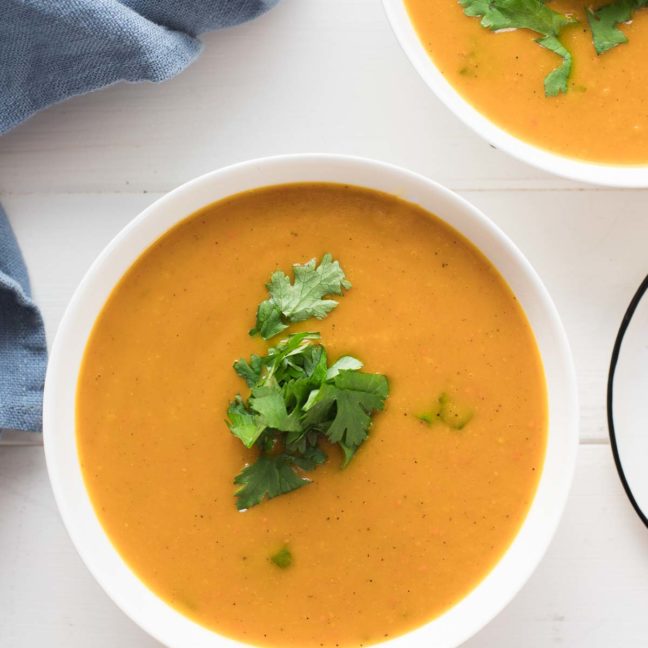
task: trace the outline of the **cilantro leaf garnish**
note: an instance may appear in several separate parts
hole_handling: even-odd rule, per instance
[[[269,560],[273,563],[278,567],[282,569],[286,569],[292,565],[293,559],[292,553],[288,546],[283,546],[281,549],[269,557]]]
[[[335,378],[342,370],[358,370],[363,367],[363,363],[357,359],[351,356],[342,356],[326,371],[326,378],[329,379]]]
[[[247,384],[250,388],[258,382],[263,368],[262,359],[256,355],[252,355],[249,362],[244,359],[240,359],[234,363],[234,368],[237,374],[246,381]]]
[[[262,454],[255,463],[246,466],[234,480],[234,484],[242,486],[236,493],[237,505],[238,510],[247,509],[258,504],[266,498],[272,498],[292,491],[310,482],[307,478],[300,475],[295,471],[295,459],[291,456],[283,453],[278,455],[270,455]]]
[[[354,370],[342,370],[329,382],[324,383],[305,407],[306,412],[303,418],[304,426],[315,428],[323,432],[330,442],[340,444],[345,454],[345,467],[367,436],[373,413],[383,409],[389,389],[386,377],[378,374],[369,374]]]
[[[596,10],[587,9],[587,17],[592,33],[595,50],[599,55],[617,46],[628,42],[627,36],[619,29],[618,25],[630,21],[635,10],[648,6],[648,0],[616,0],[611,3],[603,6]]]
[[[362,363],[351,356],[343,356],[329,367],[325,348],[319,342],[319,334],[306,332],[292,335],[282,340],[263,357],[255,356],[248,361],[238,360],[233,367],[252,389],[246,401],[239,394],[229,406],[227,423],[230,430],[248,448],[256,447],[260,450],[256,462],[246,466],[233,482],[240,487],[236,494],[238,509],[247,509],[261,502],[295,490],[311,482],[304,473],[313,470],[328,458],[319,446],[322,439],[339,445],[344,457],[343,467],[347,465],[369,433],[373,414],[383,409],[389,390],[386,376],[361,372]]]
[[[270,297],[258,306],[255,327],[250,330],[250,335],[260,335],[265,339],[270,339],[286,329],[292,323],[304,321],[311,318],[322,319],[339,304],[336,300],[322,298],[328,295],[342,295],[344,290],[348,290],[351,286],[338,262],[333,259],[331,254],[325,254],[318,267],[315,258],[302,265],[298,264],[293,265],[294,283],[291,283],[290,278],[280,270],[275,271],[266,285]]]
[[[481,25],[492,31],[507,29],[528,29],[541,35],[535,42],[564,58],[562,64],[548,75],[545,80],[545,94],[550,97],[567,91],[567,84],[572,68],[572,56],[559,40],[560,33],[567,26],[578,21],[550,9],[543,0],[459,0],[467,16],[481,17]]]
[[[252,394],[248,400],[249,405],[251,409],[258,413],[258,419],[265,428],[272,428],[284,432],[293,432],[301,430],[301,426],[295,411],[288,415],[287,408],[282,388],[278,385],[266,386],[262,385],[252,388]]]
[[[546,36],[553,35],[558,35],[565,26],[576,21],[547,7],[543,0],[459,0],[466,14],[470,16],[481,17],[481,25],[493,31],[516,28],[525,28]]]
[[[567,50],[556,36],[548,36],[544,38],[537,40],[538,44],[563,58],[563,63],[547,75],[544,80],[545,96],[556,96],[560,93],[566,93],[568,89],[568,81],[571,74],[572,66],[572,54]]]
[[[284,337],[263,356],[252,355],[249,360],[241,358],[232,366],[251,391],[246,399],[238,395],[229,404],[226,423],[231,433],[247,447],[259,450],[256,461],[245,466],[235,478],[237,509],[243,510],[311,483],[305,474],[326,461],[327,457],[320,446],[323,441],[338,445],[343,454],[345,467],[368,436],[374,414],[383,409],[390,390],[387,378],[382,375],[361,372],[363,362],[346,354],[329,366],[328,355],[317,332],[302,332]],[[258,306],[256,327],[249,334],[258,334],[267,339],[286,329],[290,323],[313,318],[321,319],[338,305],[338,301],[321,298],[333,294],[340,295],[351,286],[339,264],[330,254],[325,254],[318,267],[315,258],[303,265],[294,265],[294,284],[280,270],[273,273],[267,287],[271,297]]]
[[[246,403],[239,395],[230,403],[227,413],[229,430],[249,448],[253,446],[265,431],[270,428],[285,432],[298,432],[302,430],[298,419],[300,414],[293,406],[306,398],[307,394],[301,392],[310,391],[311,379],[316,373],[315,384],[319,385],[326,374],[326,356],[322,346],[311,346],[311,341],[319,339],[319,333],[304,332],[290,336],[279,343],[276,347],[270,348],[267,355],[263,357],[253,355],[249,362],[241,359],[234,363],[234,369],[246,382],[251,389],[251,394]],[[320,359],[314,363],[315,354]],[[289,413],[288,405],[293,405]]]
[[[555,11],[548,7],[545,0],[458,0],[466,15],[481,18],[481,25],[485,28],[494,31],[513,29],[528,29],[541,35],[535,42],[564,59],[562,64],[547,75],[544,82],[545,95],[551,97],[567,91],[573,64],[572,56],[560,39],[564,27],[579,22],[572,17]],[[648,0],[612,0],[614,1],[597,9],[586,8],[587,19],[591,30],[594,49],[599,55],[621,44],[628,42],[627,36],[617,27],[621,24],[630,21],[635,11],[648,6]]]
[[[241,397],[237,395],[230,404],[227,411],[227,424],[231,432],[242,441],[245,446],[249,448],[258,440],[265,427],[256,414],[248,408]]]

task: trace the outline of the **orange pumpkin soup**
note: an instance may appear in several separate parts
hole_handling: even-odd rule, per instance
[[[173,228],[142,254],[117,285],[100,314],[88,342],[77,388],[77,440],[84,478],[97,515],[116,549],[145,584],[180,612],[219,633],[254,645],[279,647],[362,646],[401,634],[434,618],[459,601],[484,578],[510,544],[528,511],[543,464],[547,421],[544,375],[533,335],[522,309],[499,274],[477,249],[438,218],[395,197],[355,187],[324,184],[296,184],[253,190],[208,206]],[[235,507],[233,476],[254,456],[228,430],[223,420],[231,397],[246,388],[231,366],[236,359],[265,351],[266,343],[249,335],[269,272],[331,251],[353,285],[326,319],[303,322],[287,331],[318,330],[332,359],[348,353],[363,359],[366,371],[386,374],[391,394],[352,462],[343,470],[337,455],[309,474],[311,484],[243,511]],[[473,417],[460,431],[438,421],[430,426],[417,417],[432,407],[442,392],[472,407]]]
[[[568,0],[551,0],[546,4],[554,10],[577,19],[578,23],[564,28],[560,40],[573,56],[573,67],[566,92],[552,97],[544,96],[543,83],[548,74],[560,65],[562,59],[534,42],[539,34],[525,29],[494,33],[481,26],[479,18],[466,16],[458,0],[404,0],[422,43],[441,72],[460,94],[484,115],[512,134],[535,145],[566,156],[594,162],[621,164],[648,164],[648,67],[643,62],[648,58],[648,9],[635,11],[631,23],[620,27],[629,41],[597,56],[586,15],[586,7],[599,7],[605,3]]]

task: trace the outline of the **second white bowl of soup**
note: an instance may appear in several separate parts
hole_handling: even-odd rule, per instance
[[[115,602],[147,632],[171,647],[280,646],[457,646],[481,628],[513,598],[540,560],[557,526],[571,481],[577,442],[575,380],[566,338],[550,298],[530,265],[502,232],[469,203],[422,176],[386,164],[354,158],[312,155],[258,160],[220,170],[186,184],[150,206],[111,242],[86,275],[70,303],[52,350],[45,395],[45,446],[51,481],[66,526],[86,565]],[[296,351],[272,365],[288,335],[317,331]],[[290,439],[307,429],[302,450]]]
[[[584,3],[534,1],[508,4],[512,11],[483,13],[498,3],[479,3],[472,0],[383,0],[387,16],[404,51],[422,78],[442,102],[465,123],[492,144],[521,160],[551,173],[589,183],[626,187],[648,187],[648,115],[644,107],[648,99],[648,67],[635,65],[648,53],[648,10],[641,9],[632,14],[632,25],[618,24],[613,31],[615,37],[628,40],[598,54]],[[574,21],[561,29],[558,38],[541,45],[542,35],[535,31],[507,28],[517,20],[527,24]],[[566,78],[561,75],[564,59],[555,51],[566,53],[572,62],[571,72]],[[484,27],[482,23],[503,28],[496,32]],[[596,30],[600,21],[592,17]]]

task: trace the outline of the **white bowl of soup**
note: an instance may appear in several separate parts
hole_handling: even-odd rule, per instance
[[[577,398],[570,352],[556,309],[536,273],[511,241],[474,206],[423,176],[384,163],[342,156],[298,155],[255,160],[209,173],[178,188],[143,211],[101,252],[73,296],[53,344],[45,391],[44,438],[49,476],[65,525],[86,566],[117,605],[149,634],[169,647],[219,648],[227,646],[457,646],[480,629],[510,601],[536,568],[557,527],[571,483],[577,448]],[[385,404],[363,405],[368,435],[344,469],[338,447],[317,440],[329,459],[307,475],[304,486],[276,497],[242,501],[233,476],[261,459],[279,462],[276,450],[246,448],[225,424],[234,395],[249,391],[231,364],[239,358],[264,353],[281,335],[316,330],[332,364],[338,358],[361,358],[364,372],[384,375],[390,386]],[[345,272],[344,288],[329,296],[339,303],[322,318],[281,324],[289,328],[267,342],[250,333],[270,273],[325,262],[330,268]],[[339,399],[331,416],[357,414]],[[319,380],[338,385],[329,370]],[[297,370],[289,357],[286,372]]]
[[[493,31],[482,26],[477,3],[470,9],[471,0],[464,0],[466,8],[457,0],[383,0],[388,18],[403,49],[419,74],[440,100],[460,119],[494,146],[542,170],[582,182],[622,187],[648,187],[648,114],[645,110],[648,84],[648,68],[634,64],[648,48],[648,10],[637,10],[630,24],[618,24],[613,33],[627,41],[597,55],[584,4],[559,1],[548,3],[547,8],[576,22],[562,29],[560,42],[573,57],[573,68],[563,88],[548,76],[560,68],[561,58],[537,43],[538,33],[523,29],[502,29]],[[544,85],[548,78],[554,96],[547,96]],[[479,15],[466,15],[464,8]]]

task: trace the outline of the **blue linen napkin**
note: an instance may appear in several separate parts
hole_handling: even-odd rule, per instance
[[[271,9],[279,0],[3,0],[0,20],[0,134],[9,130],[39,110],[71,96],[91,91],[119,81],[163,81],[183,70],[200,52],[201,44],[197,37],[202,32],[241,23]],[[20,251],[4,211],[0,208],[0,429],[41,431],[42,396],[47,353],[42,317],[31,298],[29,279]]]
[[[177,74],[196,58],[202,47],[197,37],[200,33],[237,24],[258,16],[276,4],[276,0],[3,0],[0,20],[0,133],[7,131],[40,109],[71,96],[87,92],[121,81],[163,81]]]
[[[28,274],[15,238],[4,212],[0,206],[0,428],[22,430],[41,431],[42,397],[47,356],[46,342],[42,319],[38,309],[32,300]]]

